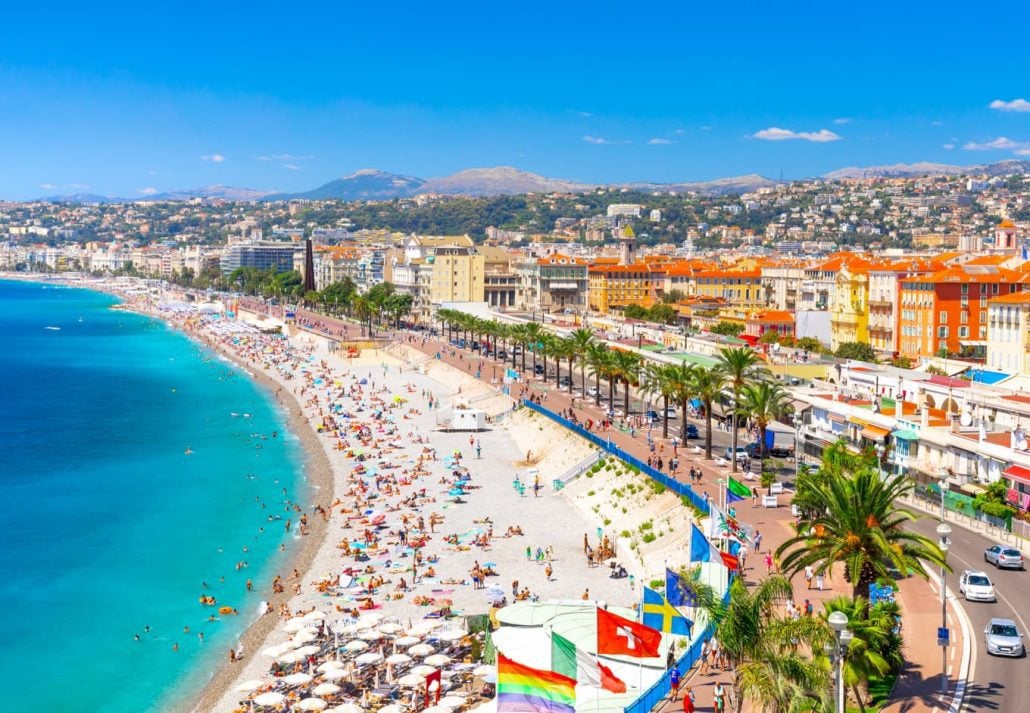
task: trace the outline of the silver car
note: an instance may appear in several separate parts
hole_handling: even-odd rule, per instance
[[[997,618],[992,618],[984,631],[986,651],[992,655],[1015,657],[1022,657],[1025,653],[1023,637],[1019,632],[1015,622],[1009,619]]]
[[[996,544],[986,549],[984,553],[984,560],[995,565],[997,568],[1024,569],[1023,556],[1019,550],[1011,547]]]

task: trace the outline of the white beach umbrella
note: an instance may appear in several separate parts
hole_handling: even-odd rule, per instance
[[[296,710],[322,711],[328,707],[328,703],[324,700],[320,698],[306,698],[298,701],[293,707]]]
[[[307,657],[294,651],[291,651],[276,658],[279,663],[288,664],[293,664],[304,660]]]
[[[303,644],[315,640],[317,637],[317,631],[312,628],[304,628],[297,631],[291,640],[295,643]]]
[[[439,705],[445,706],[451,708],[458,708],[464,706],[466,703],[465,697],[455,694],[451,694],[444,697],[439,701]]]
[[[432,653],[434,649],[431,645],[423,643],[419,643],[408,648],[408,653],[413,656],[420,657],[426,656]]]
[[[334,668],[326,671],[322,674],[322,678],[329,681],[338,680],[345,678],[349,675],[345,669]]]
[[[345,703],[333,709],[334,713],[365,713],[364,708],[356,703],[351,702],[349,703]]]
[[[453,713],[453,708],[439,704],[424,709],[422,713]]]
[[[496,667],[492,665],[487,664],[483,664],[478,666],[472,671],[475,676],[482,676],[490,674],[496,673]]]
[[[402,648],[412,646],[420,642],[421,641],[420,637],[407,635],[405,636],[401,636],[394,640],[394,644]]]
[[[254,703],[260,706],[276,706],[285,701],[285,696],[278,692],[265,692],[257,696],[253,700]]]
[[[451,662],[451,658],[446,655],[437,653],[426,657],[423,663],[435,666],[444,666]]]
[[[345,668],[345,664],[339,661],[331,660],[320,664],[316,669],[320,672],[324,672],[336,669],[341,669]]]
[[[383,659],[382,655],[378,652],[367,652],[356,656],[355,662],[360,665],[366,665],[376,663]]]
[[[414,673],[410,673],[398,679],[397,684],[404,687],[414,687],[422,685],[425,681],[425,677]]]
[[[390,704],[379,709],[378,713],[404,713],[404,709],[400,705],[396,704]]]
[[[378,627],[379,631],[384,633],[390,635],[396,634],[403,631],[403,627],[399,624],[394,622],[388,622],[382,624]]]
[[[235,690],[238,692],[243,692],[245,693],[253,691],[266,685],[266,682],[259,680],[247,680],[236,686]]]
[[[341,687],[335,684],[329,683],[320,683],[313,688],[311,692],[316,696],[325,696],[337,693],[341,690]]]
[[[360,631],[355,634],[356,638],[368,641],[375,641],[383,638],[383,634],[378,631],[373,629]]]
[[[439,639],[445,641],[452,641],[465,637],[467,632],[459,629],[447,629],[436,633],[435,636]]]
[[[360,628],[368,628],[373,627],[380,623],[384,617],[383,614],[375,612],[372,612],[361,615],[358,621]]]
[[[309,626],[310,622],[301,617],[295,617],[286,621],[283,626],[283,630],[289,633],[295,632]]]
[[[304,685],[312,681],[312,676],[306,673],[299,672],[288,675],[283,678],[283,680],[287,685],[294,686]]]
[[[318,653],[320,650],[320,646],[310,645],[310,644],[299,647],[294,653],[305,657],[314,654]]]
[[[423,665],[416,666],[411,669],[411,673],[422,676],[427,676],[437,670],[435,666]]]
[[[385,662],[392,665],[409,663],[412,660],[410,656],[402,653],[397,653],[391,655],[385,659]]]
[[[366,651],[369,647],[368,643],[364,641],[358,640],[353,640],[345,645],[343,648],[347,651],[352,652],[357,652]]]
[[[310,622],[318,622],[323,620],[326,618],[326,614],[324,612],[317,610],[313,610],[309,612],[302,617],[305,621]]]
[[[284,654],[292,649],[292,644],[286,643],[267,647],[262,650],[261,655],[276,658]]]

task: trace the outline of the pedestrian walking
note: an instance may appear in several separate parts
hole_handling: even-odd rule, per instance
[[[673,701],[678,700],[680,680],[680,674],[677,666],[673,666],[670,676],[670,684]]]
[[[721,713],[725,710],[726,700],[726,692],[721,682],[716,682],[713,692],[714,704],[714,709],[717,713]]]
[[[823,591],[824,585],[824,577],[823,573],[816,574],[816,589],[819,591]]]
[[[710,646],[708,641],[703,641],[700,654],[700,660],[699,675],[706,675],[709,673],[710,661],[709,663]]]
[[[805,567],[804,574],[808,590],[812,589],[814,574],[812,566],[809,565]]]
[[[767,574],[771,574],[773,567],[773,559],[771,553],[767,553],[765,557],[765,563],[767,570]]]
[[[683,710],[684,713],[695,713],[695,695],[691,687],[686,687],[684,691]]]

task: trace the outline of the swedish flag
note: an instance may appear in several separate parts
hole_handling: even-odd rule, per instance
[[[642,623],[647,626],[663,632],[686,636],[689,636],[693,622],[684,616],[674,607],[660,593],[645,587],[642,608],[643,616]]]

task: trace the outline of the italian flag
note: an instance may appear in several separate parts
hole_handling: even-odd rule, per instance
[[[551,669],[555,672],[576,680],[578,685],[586,685],[616,693],[624,693],[627,689],[626,684],[615,676],[611,670],[585,651],[579,649],[570,641],[552,631],[551,636]]]

